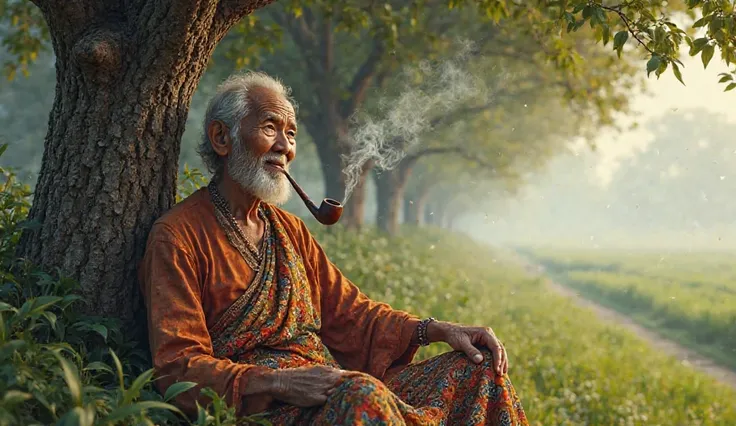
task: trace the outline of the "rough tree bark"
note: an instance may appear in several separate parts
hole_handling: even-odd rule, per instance
[[[88,303],[85,313],[122,319],[125,324],[134,325],[140,299],[137,289],[136,271],[152,222],[174,204],[180,142],[192,96],[215,47],[231,26],[243,16],[273,0],[116,0],[33,0],[44,15],[49,27],[56,59],[57,82],[55,99],[50,115],[43,159],[29,219],[40,224],[39,229],[23,233],[18,253],[49,271],[58,270],[80,282],[82,294]]]

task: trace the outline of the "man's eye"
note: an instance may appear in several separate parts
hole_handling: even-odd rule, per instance
[[[296,132],[292,131],[289,131],[288,134],[291,137],[296,137]]]

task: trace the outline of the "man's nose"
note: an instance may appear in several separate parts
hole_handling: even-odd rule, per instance
[[[273,151],[286,156],[290,162],[293,157],[293,147],[287,136],[284,133],[279,134],[273,147]]]

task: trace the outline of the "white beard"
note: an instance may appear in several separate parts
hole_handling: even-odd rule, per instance
[[[259,158],[247,150],[244,143],[238,139],[234,139],[233,149],[227,160],[228,173],[233,180],[240,185],[242,189],[264,202],[275,205],[282,205],[288,201],[291,196],[291,186],[288,180],[282,173],[266,167],[266,161],[284,162],[287,172],[289,166],[284,155],[269,152]]]

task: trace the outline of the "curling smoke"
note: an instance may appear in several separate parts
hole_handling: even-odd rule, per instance
[[[476,50],[473,42],[462,42],[457,54],[452,59],[434,65],[427,61],[422,61],[417,66],[404,69],[405,89],[397,96],[388,96],[381,99],[378,105],[381,117],[372,117],[366,114],[360,114],[354,117],[353,129],[350,135],[352,149],[349,154],[342,157],[345,165],[343,172],[346,176],[346,190],[343,202],[347,202],[353,190],[360,180],[364,167],[369,161],[373,162],[373,166],[381,170],[390,170],[397,166],[411,148],[418,144],[421,136],[431,130],[431,121],[458,108],[462,104],[477,100],[487,101],[489,92],[483,80],[473,75],[468,69],[468,63],[475,55]],[[421,84],[411,84],[417,74],[421,77]]]

